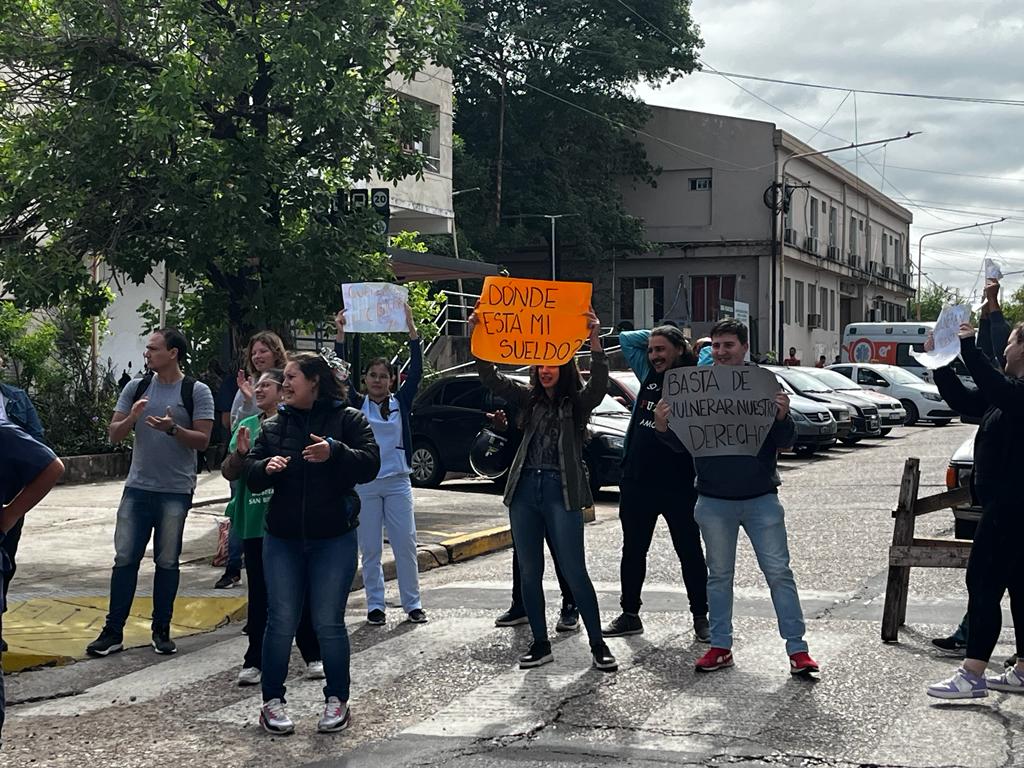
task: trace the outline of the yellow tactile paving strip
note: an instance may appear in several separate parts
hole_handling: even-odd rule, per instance
[[[5,673],[47,664],[63,664],[85,657],[85,646],[99,635],[106,616],[108,601],[107,597],[64,597],[60,598],[36,598],[21,602],[11,602],[3,619],[3,633],[9,647],[2,660]],[[196,634],[214,629],[226,622],[245,618],[246,601],[244,597],[180,597],[175,601],[174,620],[171,626],[171,638]],[[138,597],[134,602],[124,633],[125,647],[145,646],[151,642],[152,597]]]

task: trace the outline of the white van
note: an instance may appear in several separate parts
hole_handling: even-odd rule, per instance
[[[841,349],[841,362],[857,364],[886,364],[903,368],[927,382],[932,382],[931,371],[923,366],[908,353],[912,350],[923,351],[923,344],[935,326],[935,322],[893,322],[889,323],[865,322],[847,325],[844,331]],[[951,365],[963,382],[973,387],[973,382],[966,367],[960,359],[955,359]]]

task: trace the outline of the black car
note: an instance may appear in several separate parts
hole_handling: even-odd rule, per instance
[[[413,443],[411,480],[413,485],[419,487],[438,487],[448,472],[474,474],[470,459],[470,450],[481,430],[492,425],[492,415],[498,411],[505,411],[509,428],[505,434],[517,444],[522,435],[515,429],[516,415],[509,403],[486,388],[475,373],[441,378],[423,387],[413,406],[410,418]],[[583,453],[592,489],[618,484],[625,436],[631,412],[609,396],[605,396],[601,404],[592,412]],[[511,373],[510,377],[526,384],[529,376]]]
[[[815,377],[801,372],[796,368],[788,367],[766,366],[784,380],[800,395],[822,403],[843,405],[850,409],[853,423],[851,432],[839,440],[848,445],[853,444],[866,437],[881,437],[881,425],[878,408],[867,399],[845,392],[837,392]]]

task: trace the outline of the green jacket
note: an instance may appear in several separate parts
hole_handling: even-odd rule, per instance
[[[249,490],[246,483],[242,481],[237,484],[238,491],[232,498],[225,511],[231,522],[232,527],[242,539],[262,539],[264,535],[266,511],[273,493],[273,487],[255,494]],[[245,425],[250,431],[253,444],[260,431],[262,424],[259,413],[240,420],[236,426],[229,444],[229,453],[236,451],[238,430]]]
[[[564,502],[567,509],[579,510],[593,505],[593,498],[586,472],[582,452],[585,434],[575,429],[571,406],[566,399],[558,404],[560,425],[559,444],[559,457]],[[521,412],[528,406],[531,395],[529,387],[504,376],[489,362],[477,360],[477,371],[486,386],[512,404]],[[592,355],[590,375],[579,395],[585,419],[602,401],[607,391],[608,375],[608,362],[604,352],[595,350]],[[507,507],[511,504],[530,445],[542,416],[536,408],[528,423],[524,424],[523,436],[510,469],[503,501]]]

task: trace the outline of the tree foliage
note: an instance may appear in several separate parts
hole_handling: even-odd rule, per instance
[[[384,263],[362,256],[382,249],[382,239],[372,231],[373,213],[347,211],[343,201],[352,184],[375,173],[386,182],[421,173],[426,158],[405,148],[422,135],[430,116],[412,100],[399,97],[392,87],[433,63],[448,64],[456,45],[457,0],[7,0],[0,7],[0,244],[4,250],[0,277],[20,303],[30,307],[52,306],[77,295],[88,313],[102,311],[104,301],[89,272],[98,258],[116,281],[141,282],[160,262],[197,288],[203,312],[223,316],[239,337],[253,327],[284,327],[290,320],[321,319],[337,305],[339,282],[383,275]]]
[[[937,320],[942,309],[945,305],[967,303],[967,300],[959,290],[934,283],[930,283],[923,288],[919,301],[911,301],[909,308],[909,319],[917,320],[918,304],[919,302],[921,311],[920,320],[932,322]]]
[[[649,109],[632,94],[637,81],[673,79],[696,68],[696,51],[703,45],[690,15],[690,0],[652,0],[642,3],[613,0],[551,0],[539,3],[516,0],[464,0],[463,49],[454,72],[457,94],[455,160],[456,187],[479,187],[481,192],[456,197],[457,218],[466,234],[466,244],[493,261],[513,248],[543,244],[549,236],[548,221],[502,218],[524,214],[575,214],[558,222],[557,240],[580,256],[596,257],[609,250],[638,251],[645,247],[641,223],[623,210],[619,184],[624,180],[648,185],[656,176],[635,133],[648,119]]]

